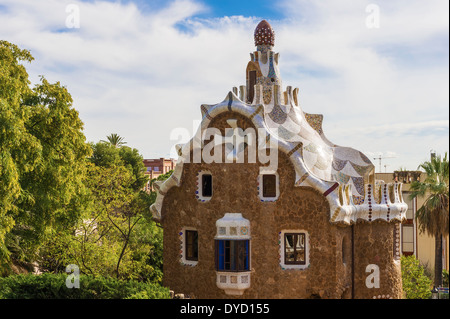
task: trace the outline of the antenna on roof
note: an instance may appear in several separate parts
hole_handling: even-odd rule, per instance
[[[395,158],[395,156],[388,156],[382,157],[380,154],[379,157],[376,157],[372,159],[377,160],[378,158],[379,162],[379,170],[380,174],[382,172],[382,168],[381,161],[383,159],[391,158]],[[386,168],[386,165],[385,166]]]

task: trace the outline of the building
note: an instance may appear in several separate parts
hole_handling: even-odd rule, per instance
[[[409,198],[410,192],[410,186],[412,181],[423,181],[426,177],[426,173],[419,171],[396,171],[392,173],[376,173],[376,179],[385,183],[393,183],[399,181],[403,183],[402,192],[402,196],[408,207],[406,214],[406,220],[401,224],[400,239],[400,250],[402,255],[414,255],[420,262],[432,274],[434,273],[435,253],[435,238],[425,233],[420,233],[418,227],[417,221],[415,219],[416,212],[424,203],[426,198],[416,198],[412,200]],[[449,270],[449,237],[443,238],[442,264],[444,269]]]
[[[152,180],[157,177],[170,171],[175,169],[176,163],[175,159],[170,159],[160,158],[158,159],[144,159],[143,161],[145,168],[146,166],[146,170],[145,174],[149,176],[149,181],[145,187],[145,191],[150,191],[151,186],[150,185]]]
[[[273,51],[275,34],[268,22],[263,19],[256,28],[254,35],[256,49],[246,67],[246,84],[232,89],[221,103],[201,106],[202,120],[197,133],[188,143],[176,146],[179,156],[174,173],[165,181],[155,183],[158,198],[150,208],[154,219],[164,227],[163,284],[173,290],[198,298],[395,298],[401,298],[402,292],[399,245],[400,224],[406,217],[407,206],[401,198],[401,183],[375,184],[374,166],[364,154],[352,148],[335,145],[327,139],[322,129],[322,115],[305,113],[298,100],[298,88],[287,87],[283,90],[281,75],[278,66],[279,55]]]

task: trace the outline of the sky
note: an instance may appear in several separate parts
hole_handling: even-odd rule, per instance
[[[255,51],[252,33],[261,19],[267,19],[276,33],[274,51],[280,53],[279,66],[284,86],[299,87],[299,104],[305,113],[324,114],[323,129],[327,138],[338,145],[351,147],[366,153],[378,170],[391,172],[400,168],[414,170],[423,162],[429,159],[431,151],[443,154],[449,149],[449,0],[323,0],[319,1],[305,0],[254,1],[180,0],[169,1],[157,0],[97,1],[65,0],[0,0],[0,38],[30,51],[36,60],[26,66],[32,85],[39,83],[41,74],[51,82],[59,81],[71,94],[82,121],[87,141],[97,142],[114,132],[122,136],[130,147],[137,148],[144,158],[175,157],[175,144],[185,141],[194,134],[201,119],[200,105],[220,103],[232,88],[245,84],[245,71],[251,52]]]

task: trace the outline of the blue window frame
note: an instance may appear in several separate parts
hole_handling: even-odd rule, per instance
[[[249,271],[250,267],[250,240],[215,240],[216,268],[217,271],[228,271],[232,272]]]

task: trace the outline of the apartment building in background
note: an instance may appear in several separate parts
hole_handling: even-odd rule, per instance
[[[150,191],[150,183],[152,179],[157,178],[157,177],[170,171],[170,170],[174,170],[176,165],[176,160],[174,159],[158,158],[156,159],[144,159],[143,162],[146,168],[146,172],[145,174],[149,175],[149,181],[145,187],[145,191]]]

